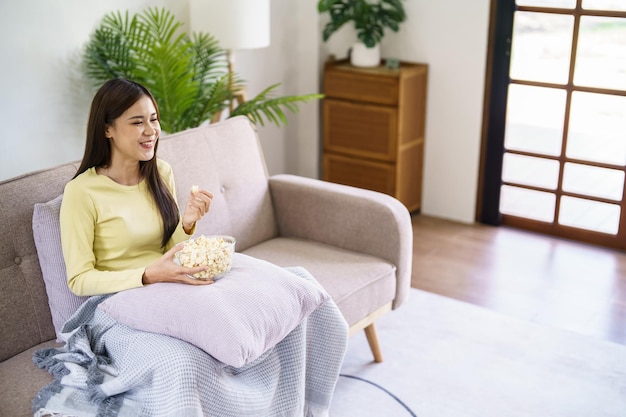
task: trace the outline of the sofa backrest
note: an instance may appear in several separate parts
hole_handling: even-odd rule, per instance
[[[265,164],[254,125],[244,116],[163,137],[159,141],[158,156],[171,164],[175,173],[177,198],[181,207],[185,205],[192,185],[198,185],[214,193],[211,210],[197,226],[196,234],[229,234],[237,238],[237,249],[242,250],[275,236],[277,232],[269,191]],[[0,362],[33,346],[55,338],[48,301],[33,237],[32,224],[34,204],[49,201],[62,193],[65,185],[74,175],[78,167],[78,161],[53,168],[26,174],[0,183],[0,291]]]
[[[212,125],[192,129],[165,137],[159,143],[158,156],[170,163],[175,174],[177,199],[182,210],[187,201],[192,185],[198,185],[214,194],[210,211],[198,224],[196,234],[229,234],[237,239],[236,250],[244,250],[277,235],[277,229],[269,190],[268,175],[255,126],[243,115]]]
[[[63,192],[64,185],[72,178],[78,168],[78,164],[69,164],[42,171],[23,175],[0,183],[0,334],[2,335],[0,345],[0,362],[33,346],[55,337],[48,301],[34,242],[32,228],[33,209],[35,204],[49,201]]]

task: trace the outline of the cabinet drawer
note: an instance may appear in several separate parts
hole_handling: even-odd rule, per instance
[[[324,80],[324,90],[327,97],[361,101],[379,104],[395,106],[398,102],[398,78],[390,76],[378,76],[337,70],[326,72]]]
[[[368,105],[345,102],[340,100],[324,99],[324,147],[325,151],[341,152],[386,161],[394,161],[396,157],[397,141],[397,110],[389,107]]]
[[[358,159],[340,155],[329,154],[325,154],[323,158],[323,164],[324,180],[341,184],[348,185],[394,195],[395,189],[395,170],[393,165],[377,162]]]

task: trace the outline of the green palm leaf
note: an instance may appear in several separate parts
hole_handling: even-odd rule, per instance
[[[278,126],[287,125],[287,120],[284,109],[296,114],[300,110],[297,104],[323,98],[323,94],[314,94],[291,96],[273,97],[272,94],[280,84],[274,84],[264,90],[252,99],[238,105],[233,111],[232,116],[241,115],[247,115],[254,123],[258,123],[264,127],[264,118]]]
[[[159,105],[162,129],[171,133],[197,126],[229,107],[235,93],[244,87],[243,81],[235,74],[229,74],[225,52],[210,34],[196,33],[189,35],[181,30],[182,24],[172,13],[163,8],[148,8],[143,12],[131,17],[128,12],[113,12],[106,15],[91,37],[85,48],[84,57],[87,75],[98,87],[111,78],[128,78],[140,83],[149,89]],[[298,112],[297,104],[322,97],[318,93],[300,96],[271,97],[270,93],[277,88],[277,84],[269,87],[251,101],[241,104],[228,117],[244,114],[254,121],[263,124],[264,118],[279,126],[287,122],[285,111]]]

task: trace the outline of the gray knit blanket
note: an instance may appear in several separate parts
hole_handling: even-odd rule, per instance
[[[192,344],[169,336],[139,331],[118,322],[96,307],[109,296],[96,296],[89,299],[64,326],[65,347],[43,349],[36,352],[33,360],[37,366],[48,370],[54,377],[54,381],[39,392],[33,401],[33,416],[120,417],[156,416],[187,417],[205,416],[218,417],[274,416],[279,417],[327,417],[347,345],[347,325],[335,303],[331,299],[316,309],[279,343],[253,362],[239,369],[225,365]],[[306,271],[294,268],[290,271],[304,278]]]

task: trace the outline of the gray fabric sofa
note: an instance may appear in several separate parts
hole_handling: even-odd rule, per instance
[[[376,361],[383,360],[373,324],[375,319],[402,304],[409,294],[412,250],[412,231],[409,212],[393,197],[374,192],[292,175],[268,176],[255,128],[245,117],[236,117],[222,122],[162,137],[157,155],[172,165],[175,175],[179,203],[184,206],[191,185],[197,184],[213,192],[215,196],[210,212],[198,225],[196,234],[230,234],[237,238],[237,251],[284,266],[302,266],[312,273],[334,299],[347,320],[352,333],[365,329]],[[59,195],[78,167],[78,161],[49,169],[26,174],[0,183],[0,306],[0,416],[29,417],[31,400],[37,391],[51,380],[50,375],[32,365],[32,354],[39,348],[56,345],[48,297],[33,236],[32,222],[34,205],[52,200]]]

